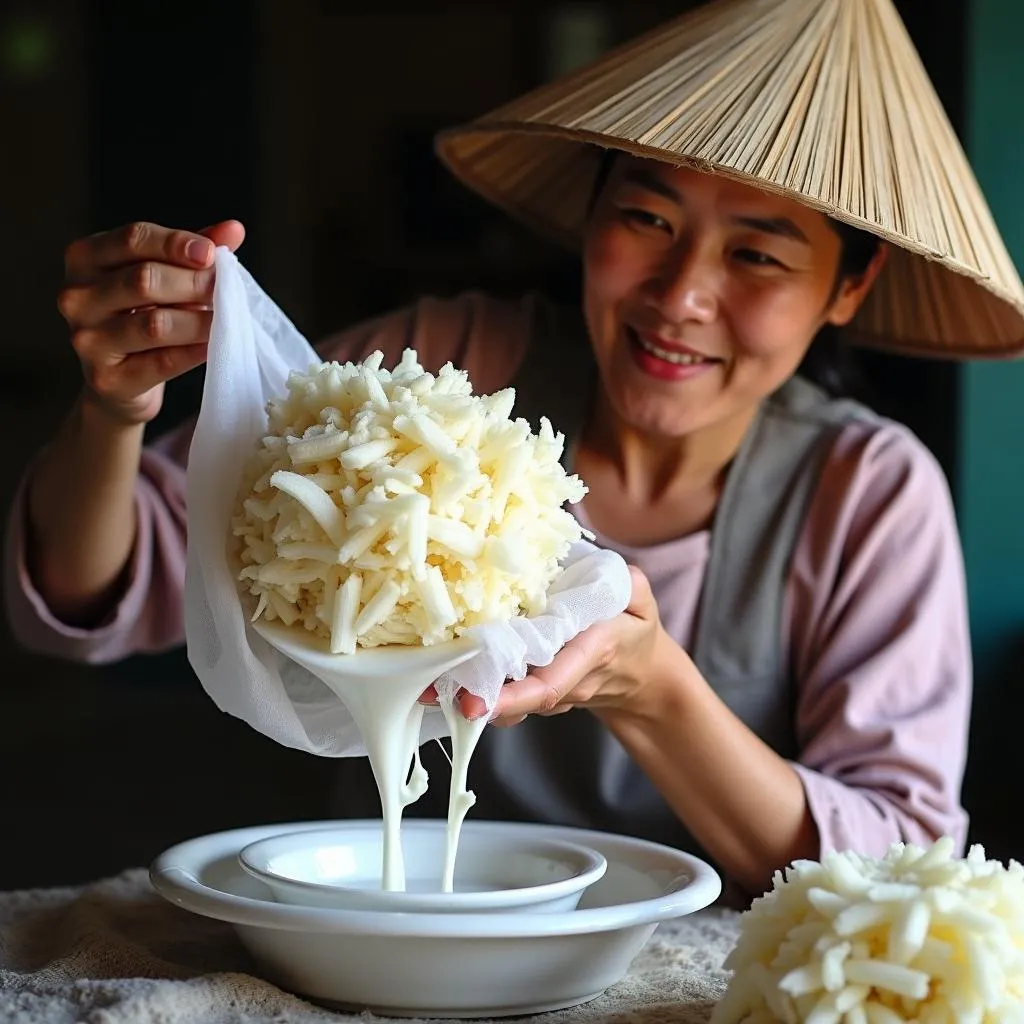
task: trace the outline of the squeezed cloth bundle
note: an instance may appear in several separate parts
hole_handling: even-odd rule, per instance
[[[281,744],[325,756],[358,756],[367,753],[358,729],[343,702],[320,680],[276,650],[254,630],[242,601],[237,568],[230,563],[229,540],[243,468],[267,433],[267,403],[284,398],[291,372],[305,373],[323,361],[227,248],[217,250],[213,316],[203,397],[188,462],[188,550],[185,589],[185,622],[189,659],[204,688],[218,706]],[[621,613],[628,603],[632,583],[622,557],[581,540],[573,543],[547,593],[544,607],[536,613],[471,625],[466,633],[482,647],[480,653],[442,677],[437,686],[439,700],[450,701],[460,687],[480,697],[491,711],[506,680],[523,678],[529,666],[546,666],[567,641],[593,624]],[[447,721],[437,708],[422,716],[421,742],[448,735]]]

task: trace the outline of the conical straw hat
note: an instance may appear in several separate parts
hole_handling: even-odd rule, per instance
[[[850,331],[852,341],[911,354],[956,357],[1010,356],[1024,351],[1024,289],[968,162],[891,0],[716,0],[469,124],[438,135],[438,154],[464,183],[522,220],[572,246],[578,245],[600,149],[591,143],[725,175],[791,197],[894,243],[884,270]]]

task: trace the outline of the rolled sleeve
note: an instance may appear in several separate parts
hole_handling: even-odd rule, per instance
[[[185,557],[185,470],[156,449],[143,453],[140,477],[136,487],[136,533],[119,595],[109,611],[94,627],[82,628],[64,623],[54,615],[32,580],[27,561],[28,476],[22,482],[12,504],[5,537],[4,592],[8,618],[16,640],[28,649],[52,657],[97,664],[108,663],[136,653],[154,653],[180,645],[185,640],[181,603],[184,581]]]

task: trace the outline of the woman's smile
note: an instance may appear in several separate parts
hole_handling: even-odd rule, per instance
[[[625,330],[627,348],[637,368],[642,372],[660,381],[678,382],[691,380],[703,375],[721,365],[723,360],[705,355],[689,347],[654,334],[627,326]]]

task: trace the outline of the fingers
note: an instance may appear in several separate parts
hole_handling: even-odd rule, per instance
[[[495,717],[508,718],[531,714],[549,715],[567,710],[585,698],[586,694],[573,694],[584,680],[607,665],[614,651],[606,632],[599,627],[593,627],[569,641],[548,666],[533,669],[521,680],[508,683],[502,688],[495,711]]]
[[[616,654],[616,631],[610,623],[599,623],[575,637],[564,645],[549,665],[532,669],[523,679],[505,683],[501,689],[489,723],[500,726],[519,724],[529,715],[551,716],[563,713],[595,699]],[[460,712],[469,720],[477,719],[488,712],[481,697],[460,690],[459,699]]]
[[[541,678],[537,673],[541,670],[535,670],[522,679],[505,684],[500,693],[492,719],[495,724],[507,723],[513,719],[519,721],[529,714],[539,714],[543,715],[555,713],[562,701],[572,689],[572,682],[568,679]]]
[[[458,695],[460,711],[467,720],[475,720],[487,714],[487,708],[483,699],[478,696],[463,690]]]
[[[482,698],[461,688],[456,696],[460,713],[469,721],[477,720],[487,714],[487,706]],[[435,705],[439,702],[436,689],[432,684],[421,695],[417,702],[426,705]],[[513,724],[503,719],[492,720],[492,723],[500,726]],[[521,715],[519,721],[523,720],[527,716]]]
[[[626,609],[626,613],[646,619],[652,615],[657,615],[657,606],[650,583],[646,576],[640,569],[633,565],[629,565],[628,569],[632,586],[630,599]]]
[[[150,222],[138,221],[113,230],[97,233],[78,240],[69,245],[65,253],[65,273],[69,283],[84,283],[94,279],[101,272],[147,261],[169,264],[189,268],[204,268],[212,265],[215,247],[223,245],[235,252],[245,239],[245,228],[238,220],[226,220],[209,226],[197,232],[167,228]]]
[[[168,228],[140,220],[114,230],[95,234],[73,242],[65,252],[65,276],[73,283],[89,281],[102,271],[148,261],[167,263],[184,267],[201,268],[210,265],[213,259],[214,242],[200,233]]]
[[[87,362],[117,363],[132,354],[156,348],[166,348],[204,344],[208,337],[212,315],[209,311],[163,307],[156,307],[113,317],[99,328],[80,328],[72,334],[72,344],[80,359]]]
[[[483,699],[461,688],[456,696],[460,713],[468,720],[476,720],[487,713],[486,705]],[[435,705],[439,702],[436,687],[432,684],[424,692],[417,701],[425,705]]]
[[[152,349],[130,355],[117,364],[89,363],[84,365],[86,385],[110,406],[129,405],[154,388],[200,365],[206,358],[207,344],[196,344]]]
[[[227,220],[204,228],[200,233],[210,240],[214,246],[224,246],[233,252],[237,251],[245,239],[245,228],[238,220]]]
[[[203,305],[212,301],[214,269],[189,269],[152,261],[145,261],[101,276],[96,282],[86,285],[65,287],[59,296],[58,305],[62,315],[72,327],[96,327],[114,315],[143,307],[186,304]]]
[[[121,422],[140,423],[152,418],[161,406],[164,383],[205,361],[211,318],[215,248],[224,245],[233,251],[241,245],[246,234],[241,222],[227,219],[196,232],[169,228],[142,220],[111,231],[98,233],[72,243],[65,252],[65,285],[58,297],[58,308],[72,330],[72,343],[81,361],[87,387]]]
[[[128,406],[149,390],[196,367],[205,360],[212,313],[204,311],[162,307],[114,317],[99,328],[78,329],[72,333],[72,344],[81,362],[86,383],[94,394],[111,406]]]

